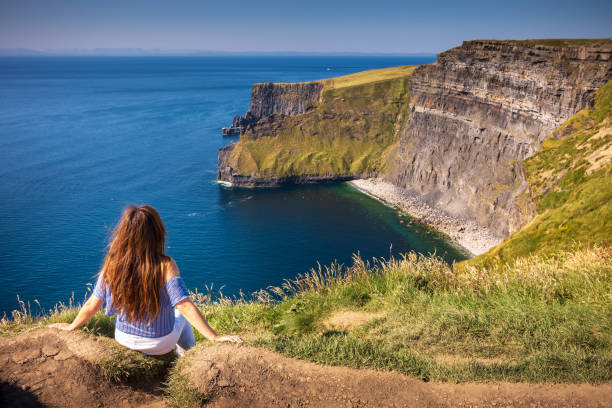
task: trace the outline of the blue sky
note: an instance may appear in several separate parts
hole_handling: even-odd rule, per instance
[[[297,1],[233,0],[218,1],[196,0],[0,0],[0,48],[60,49],[135,48],[174,50],[220,50],[237,52],[272,51],[396,53],[435,53],[460,44],[462,40],[481,38],[512,39],[580,37],[612,37],[612,1],[521,0],[509,1],[449,1],[445,0],[427,1],[354,0],[350,1],[316,0]]]

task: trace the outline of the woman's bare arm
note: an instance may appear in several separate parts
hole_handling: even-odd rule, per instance
[[[199,310],[189,298],[186,298],[176,304],[177,310],[186,318],[188,322],[200,332],[203,336],[212,341],[223,342],[221,341],[242,343],[242,339],[237,336],[220,336],[212,329]]]
[[[176,309],[183,315],[192,326],[206,338],[212,341],[223,342],[231,342],[242,343],[243,341],[239,336],[219,336],[210,326],[200,311],[195,305],[189,297],[179,302],[175,305]],[[179,275],[178,265],[172,259],[165,269],[165,280],[167,281],[171,279],[175,276]]]
[[[101,308],[104,302],[94,295],[91,295],[87,301],[81,308],[79,312],[76,317],[72,323],[57,323],[49,325],[49,327],[56,328],[63,330],[68,330],[70,331],[79,328],[88,322]]]

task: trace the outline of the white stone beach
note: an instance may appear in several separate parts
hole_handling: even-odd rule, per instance
[[[349,184],[361,191],[388,204],[399,208],[422,223],[426,224],[446,234],[474,255],[478,255],[484,253],[501,242],[503,240],[497,237],[485,228],[480,226],[473,221],[465,220],[450,216],[441,210],[430,206],[420,197],[379,178],[370,178],[368,179],[359,179],[350,181]]]

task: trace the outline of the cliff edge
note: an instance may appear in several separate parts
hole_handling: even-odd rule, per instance
[[[405,113],[408,105],[410,77],[415,67],[404,66],[392,68],[376,70],[320,81],[292,84],[254,84],[252,92],[251,106],[245,116],[234,118],[234,126],[240,126],[242,130],[239,142],[220,149],[218,167],[218,180],[231,183],[236,186],[265,187],[288,184],[346,180],[378,174],[384,171],[389,158],[399,144],[399,134],[406,121]]]

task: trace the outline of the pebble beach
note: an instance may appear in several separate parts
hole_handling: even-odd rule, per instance
[[[349,182],[353,187],[390,205],[397,207],[417,220],[434,228],[447,235],[475,256],[484,253],[501,242],[502,238],[496,236],[485,228],[473,222],[448,215],[444,211],[430,206],[426,203],[416,194],[411,193],[388,182],[377,178],[353,180]]]

